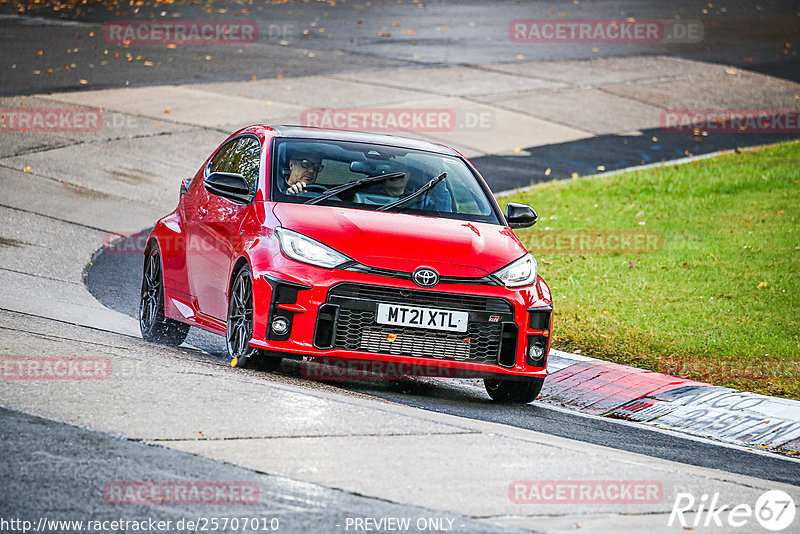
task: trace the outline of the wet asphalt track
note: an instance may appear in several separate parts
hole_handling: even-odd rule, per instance
[[[796,0],[727,0],[723,3],[680,0],[665,2],[633,0],[597,1],[547,0],[540,2],[487,2],[479,0],[400,2],[393,0],[322,2],[256,2],[245,5],[231,0],[169,4],[147,1],[140,7],[122,1],[109,10],[103,2],[79,4],[77,9],[62,8],[55,14],[46,8],[30,9],[34,2],[13,0],[0,5],[0,9],[0,37],[0,95],[11,95],[211,81],[231,81],[345,72],[387,67],[478,64],[523,61],[574,60],[632,56],[663,55],[730,65],[800,82],[800,26],[797,15],[800,5]],[[518,43],[509,38],[509,24],[516,19],[566,19],[609,19],[690,20],[703,23],[703,41],[692,43]],[[108,21],[131,20],[243,20],[259,23],[259,42],[234,46],[223,44],[187,45],[168,50],[163,44],[113,44],[103,40],[103,24]],[[13,19],[6,16],[19,13],[18,4],[25,6],[24,14],[40,18]],[[141,60],[126,61],[126,54]]]
[[[403,517],[415,522],[421,518],[444,518],[453,520],[453,530],[463,532],[520,532],[457,515],[358,495],[350,492],[258,472],[215,460],[154,445],[149,445],[6,409],[0,407],[0,453],[5,458],[13,458],[13,462],[0,462],[0,501],[4,520],[12,519],[30,521],[36,527],[40,520],[63,521],[172,521],[169,529],[120,529],[102,528],[103,532],[145,531],[194,532],[192,527],[179,528],[180,520],[194,522],[202,532],[203,517],[248,518],[250,527],[255,517],[258,528],[242,527],[228,530],[238,532],[268,532],[277,524],[278,531],[298,533],[339,531],[349,517]],[[111,493],[105,493],[106,485],[140,480],[155,481],[178,480],[185,484],[231,483],[249,488],[255,498],[244,503],[207,508],[192,504],[149,503],[121,505],[110,499]],[[96,531],[85,524],[84,529],[51,527],[38,530],[42,532],[67,532]],[[3,532],[23,531],[3,528]]]

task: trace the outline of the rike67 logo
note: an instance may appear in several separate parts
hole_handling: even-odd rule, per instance
[[[787,529],[793,525],[796,512],[794,500],[788,493],[780,490],[770,490],[761,495],[752,507],[748,504],[731,505],[720,502],[720,494],[716,492],[712,495],[704,494],[698,499],[691,493],[677,493],[667,526],[679,526],[686,530],[701,527],[743,527],[743,531],[754,532],[756,523],[768,531],[778,532]]]

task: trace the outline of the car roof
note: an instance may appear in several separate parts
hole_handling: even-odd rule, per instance
[[[275,132],[275,137],[345,141],[383,145],[427,151],[444,155],[459,156],[457,152],[444,145],[392,135],[310,127],[289,125],[271,125],[267,126]]]

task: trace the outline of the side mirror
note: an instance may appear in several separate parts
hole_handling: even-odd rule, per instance
[[[505,217],[510,228],[524,228],[532,226],[538,221],[538,215],[533,208],[525,204],[513,203],[509,203],[506,208],[505,213]]]
[[[249,185],[246,180],[242,175],[234,173],[219,172],[215,172],[208,175],[204,180],[204,186],[209,193],[229,199],[236,202],[245,203],[250,203],[253,199],[253,195],[251,195]]]
[[[189,192],[188,191],[188,190],[191,184],[191,179],[183,179],[181,183],[180,191],[179,196],[182,197]]]

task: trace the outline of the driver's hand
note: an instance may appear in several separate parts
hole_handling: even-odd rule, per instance
[[[306,182],[302,180],[288,187],[286,193],[290,195],[295,195],[303,191],[306,186]]]

